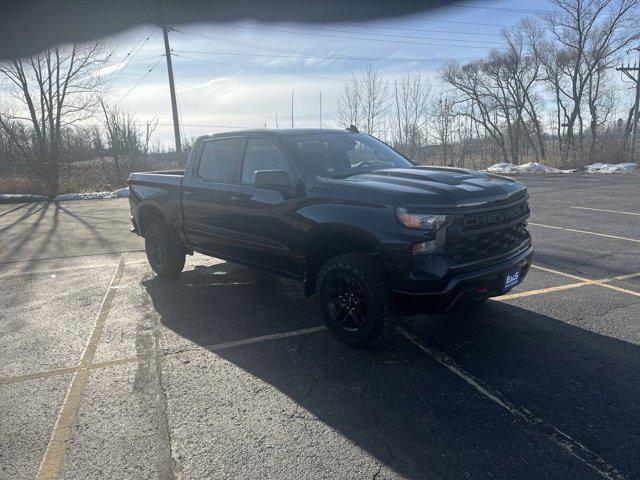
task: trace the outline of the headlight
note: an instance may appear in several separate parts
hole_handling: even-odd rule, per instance
[[[400,208],[396,208],[396,217],[403,225],[409,228],[423,230],[434,233],[442,227],[446,225],[448,219],[447,215],[441,215],[422,213],[409,213],[407,209],[398,207]]]

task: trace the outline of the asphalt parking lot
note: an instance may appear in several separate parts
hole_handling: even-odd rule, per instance
[[[127,199],[0,206],[0,479],[160,478],[164,479],[235,478],[473,478],[640,478],[640,174],[618,175],[525,176],[531,197],[530,229],[534,238],[535,267],[518,289],[477,309],[441,315],[403,318],[390,342],[369,350],[354,350],[336,341],[324,328],[313,298],[305,300],[300,284],[199,255],[189,258],[185,271],[176,282],[156,278],[146,263],[142,240],[129,233]]]

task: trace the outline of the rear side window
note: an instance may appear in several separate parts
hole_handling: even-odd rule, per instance
[[[253,184],[254,180],[254,175],[256,171],[271,170],[289,170],[287,161],[282,153],[276,145],[272,141],[263,139],[251,138],[247,144],[243,165],[242,174],[242,184]]]
[[[198,169],[198,175],[206,180],[228,182],[232,181],[234,174],[234,166],[241,140],[238,136],[237,138],[226,138],[215,140],[211,140],[206,142],[203,149]]]

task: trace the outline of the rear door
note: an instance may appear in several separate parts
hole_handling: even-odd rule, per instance
[[[300,247],[299,222],[297,212],[301,200],[294,192],[298,177],[292,164],[277,143],[269,136],[252,135],[247,139],[242,162],[236,174],[236,181],[230,187],[229,223],[234,237],[233,255],[243,261],[262,266],[296,277],[302,277],[303,263],[299,255]],[[254,185],[254,173],[259,170],[284,170],[289,173],[290,187],[258,187]]]
[[[230,136],[228,137],[217,137],[203,142],[196,160],[185,175],[182,187],[182,202],[185,234],[190,243],[197,249],[212,254],[229,255],[229,244],[231,240],[229,236],[229,189],[235,174],[237,162],[245,139],[240,136]]]

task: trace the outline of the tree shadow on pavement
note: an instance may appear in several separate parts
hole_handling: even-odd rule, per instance
[[[415,478],[599,478],[591,469],[484,396],[399,335],[377,348],[358,350],[343,345],[326,332],[218,350],[211,346],[229,341],[321,325],[314,299],[305,299],[297,283],[226,263],[184,272],[176,282],[153,277],[143,282],[163,326],[188,345],[206,348],[286,395],[299,407],[400,476]],[[475,377],[591,449],[634,479],[640,477],[640,407],[640,350],[637,345],[588,331],[548,316],[500,302],[490,302],[474,311],[410,319],[404,322],[428,347],[444,352]],[[194,401],[203,408],[210,401],[207,396]],[[201,451],[203,462],[208,452]],[[223,435],[214,429],[211,435]]]
[[[90,205],[78,205],[78,211],[73,211],[69,206],[54,202],[41,202],[10,211],[11,215],[2,218],[2,226],[0,226],[0,265],[4,263],[78,257],[90,254],[110,254],[132,249],[138,239],[132,237],[128,229],[108,217],[100,219],[91,215],[96,206]],[[106,202],[105,214],[113,216],[119,210],[111,210]]]

